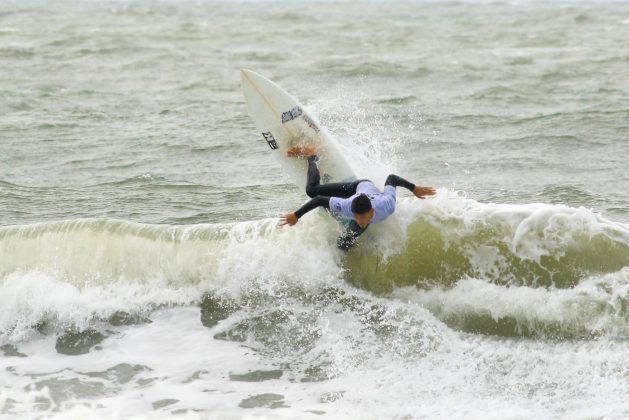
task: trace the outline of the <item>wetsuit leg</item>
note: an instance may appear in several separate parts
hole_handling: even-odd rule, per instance
[[[356,189],[361,180],[343,183],[336,183],[320,184],[320,174],[316,162],[316,156],[312,156],[308,158],[308,166],[306,192],[308,196],[312,198],[320,195],[330,197],[334,197],[347,198],[356,193]]]
[[[346,251],[355,245],[358,238],[368,227],[362,228],[353,220],[351,220],[348,227],[345,230],[337,239],[337,248],[341,250]]]

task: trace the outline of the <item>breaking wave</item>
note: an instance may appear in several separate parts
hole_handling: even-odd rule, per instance
[[[278,227],[276,218],[232,224],[203,224],[183,226],[152,225],[107,219],[85,219],[0,228],[0,304],[5,308],[0,319],[0,334],[16,339],[27,337],[43,322],[63,328],[72,325],[81,328],[120,312],[145,313],[163,305],[197,304],[207,292],[242,303],[244,296],[317,296],[331,288],[358,289],[396,301],[410,300],[427,308],[433,315],[454,329],[475,333],[512,336],[540,336],[561,338],[588,338],[605,334],[616,336],[629,332],[629,227],[606,219],[588,209],[538,203],[517,205],[479,203],[454,192],[441,190],[435,198],[423,201],[400,198],[396,216],[369,228],[360,241],[360,245],[346,254],[334,248],[338,225],[323,213],[308,215],[295,228]]]

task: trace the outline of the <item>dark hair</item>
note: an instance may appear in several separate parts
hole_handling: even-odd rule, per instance
[[[352,200],[351,209],[352,213],[362,214],[366,213],[372,209],[371,201],[369,199],[365,194],[361,194]]]

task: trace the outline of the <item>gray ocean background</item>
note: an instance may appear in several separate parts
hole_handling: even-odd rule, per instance
[[[354,2],[306,1],[0,1],[0,418],[511,418],[621,419],[629,417],[629,173],[629,3],[609,1]],[[323,213],[312,212],[292,228],[278,228],[278,215],[297,209],[308,197],[283,174],[250,118],[240,88],[240,68],[249,68],[275,81],[313,111],[336,140],[358,175],[381,184],[390,172],[439,189],[436,198],[416,200],[400,188],[397,214],[362,236],[360,246],[346,254],[334,249],[338,226]]]

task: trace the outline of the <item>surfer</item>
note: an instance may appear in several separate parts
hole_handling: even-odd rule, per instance
[[[286,214],[280,217],[281,225],[294,226],[302,216],[317,207],[324,207],[333,214],[350,220],[349,225],[344,233],[337,239],[337,248],[347,250],[355,244],[356,240],[368,227],[372,223],[382,222],[395,211],[396,199],[396,187],[400,186],[409,190],[417,197],[421,199],[435,194],[434,188],[415,185],[400,177],[392,174],[388,176],[385,182],[384,192],[382,192],[369,180],[364,179],[351,182],[320,184],[320,175],[317,165],[317,153],[315,147],[305,146],[295,146],[287,150],[287,156],[307,159],[308,165],[306,193],[312,199],[295,212]]]

